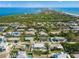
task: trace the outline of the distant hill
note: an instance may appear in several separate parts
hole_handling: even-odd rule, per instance
[[[71,15],[59,12],[53,10],[49,10],[47,9],[45,10],[44,10],[41,12],[33,14],[22,14],[16,15],[6,16],[0,17],[0,21],[1,23],[14,22],[33,22],[38,21],[36,22],[41,21],[39,22],[44,21],[48,21],[46,22],[51,21],[64,21],[77,20],[79,19],[79,17],[78,17]]]

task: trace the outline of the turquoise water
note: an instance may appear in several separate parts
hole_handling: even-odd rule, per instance
[[[0,8],[0,16],[4,16],[17,14],[27,14],[40,12],[41,8]]]
[[[79,16],[79,8],[54,8],[54,10],[61,12],[62,12],[74,15]]]
[[[43,8],[9,8],[5,7],[7,8],[0,8],[0,16],[2,16],[13,15],[18,14],[25,14],[36,13],[41,12]],[[55,10],[61,12],[65,12],[70,14],[79,15],[79,8],[52,8],[50,9]]]

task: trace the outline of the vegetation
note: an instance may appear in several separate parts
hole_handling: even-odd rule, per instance
[[[63,21],[76,20],[79,18],[77,17],[76,17],[66,14],[58,12],[53,10],[54,11],[49,10],[45,10],[45,11],[38,13],[34,14],[30,14],[16,15],[8,16],[0,17],[0,22],[3,23],[16,22],[25,23],[29,24],[36,21],[39,22],[40,22],[47,21],[45,22],[51,21],[49,22],[54,21]]]
[[[33,53],[37,55],[41,56],[42,52],[41,50],[33,50]]]
[[[65,51],[71,54],[74,53],[79,53],[79,43],[61,43],[64,48]]]
[[[73,32],[73,31],[70,30],[68,33],[61,32],[60,35],[67,38],[69,42],[70,41],[75,41],[73,40],[77,37],[76,36]]]
[[[47,56],[48,58],[49,50],[49,43],[45,43],[45,46],[47,50]]]
[[[11,51],[10,55],[12,58],[16,58],[16,57],[18,54],[18,52],[13,50],[14,51]]]

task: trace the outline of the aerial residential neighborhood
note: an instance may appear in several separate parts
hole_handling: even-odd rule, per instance
[[[78,42],[77,44],[78,38],[77,41],[74,41],[74,39],[71,39],[72,37],[67,36],[67,38],[65,34],[69,35],[67,34],[71,31],[73,31],[73,34],[69,33],[72,35],[74,35],[78,33],[79,31],[77,29],[73,30],[75,29],[70,27],[73,26],[78,27],[79,23],[75,23],[72,21],[68,21],[70,22],[61,22],[61,24],[64,24],[69,28],[67,30],[66,27],[64,29],[64,25],[62,27],[62,31],[61,29],[60,31],[61,27],[61,26],[56,27],[59,29],[56,30],[53,29],[53,32],[52,30],[48,31],[46,31],[45,25],[43,23],[39,23],[41,24],[36,28],[33,26],[34,27],[29,27],[26,25],[22,24],[22,25],[19,23],[12,23],[14,24],[10,23],[7,23],[7,26],[6,23],[1,23],[0,26],[0,50],[1,54],[0,55],[0,57],[11,58],[72,58],[72,55],[75,57],[73,53],[71,51],[71,53],[66,51],[66,49],[65,49],[66,47],[64,49],[64,45],[68,43],[68,44],[72,45],[75,44],[73,45],[79,44]],[[59,23],[58,21],[56,25],[53,24],[53,26],[57,26],[58,22]],[[71,22],[74,24],[69,23]],[[63,31],[64,31],[66,32],[62,32],[63,29]],[[1,55],[5,55],[3,56],[1,56]],[[37,25],[39,22],[36,24]],[[40,26],[43,25],[45,26]],[[73,46],[72,49],[74,48]]]
[[[10,2],[12,1],[7,1],[1,2],[0,0],[0,58],[79,58],[79,2],[62,2],[64,1],[60,2],[54,1],[56,2],[50,1],[46,1],[48,2],[43,1],[39,2],[35,1],[34,2],[32,1],[27,2],[25,1],[16,1]],[[78,7],[73,7],[76,6]]]

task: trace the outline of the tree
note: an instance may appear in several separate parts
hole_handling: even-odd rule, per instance
[[[68,41],[74,41],[75,37],[76,38],[75,34],[71,31],[69,31],[66,36],[67,39],[68,37]]]
[[[46,41],[45,46],[47,50],[47,56],[48,58],[49,50],[49,42],[48,44]]]
[[[71,54],[72,53],[79,53],[79,43],[61,43],[64,48],[65,51]]]

